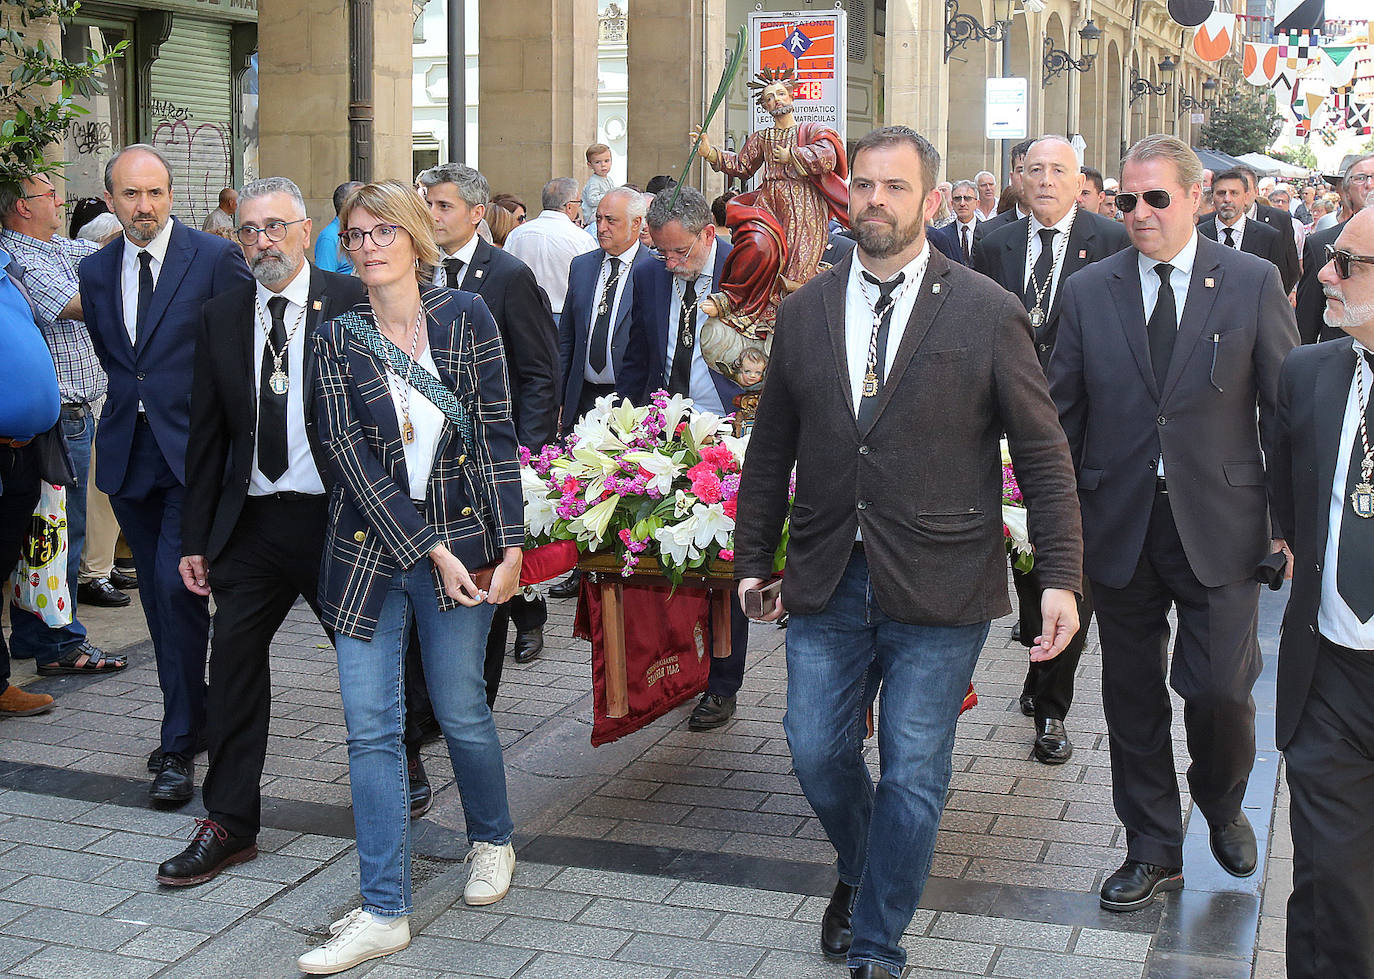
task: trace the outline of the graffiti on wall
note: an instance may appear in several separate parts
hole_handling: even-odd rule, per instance
[[[183,221],[198,228],[212,209],[216,208],[221,189],[232,186],[232,139],[227,124],[212,121],[198,122],[192,111],[164,100],[153,100],[154,126],[150,142],[167,157],[172,167],[174,211]]]

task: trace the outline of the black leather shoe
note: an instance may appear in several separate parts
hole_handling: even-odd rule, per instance
[[[150,753],[147,760],[147,771],[151,774],[156,774],[160,771],[163,755],[163,749],[159,746]],[[197,739],[195,753],[200,754],[208,751],[208,742],[206,734],[202,733]]]
[[[1029,692],[1024,692],[1020,695],[1019,702],[1019,706],[1022,714],[1028,717],[1033,717],[1035,713],[1035,702],[1033,694]]]
[[[1257,845],[1254,830],[1243,812],[1226,824],[1210,826],[1209,839],[1212,853],[1222,867],[1231,875],[1243,878],[1253,874],[1257,866]]]
[[[159,883],[175,887],[191,886],[209,881],[227,867],[252,860],[258,855],[255,838],[230,836],[215,820],[197,818],[196,830],[188,847],[178,855],[160,865],[156,877]]]
[[[896,979],[893,973],[883,966],[873,963],[865,963],[850,970],[851,979]]]
[[[150,787],[150,797],[153,802],[181,805],[190,800],[193,794],[194,762],[185,756],[174,753],[163,754],[158,772]]]
[[[823,953],[827,958],[838,959],[845,958],[852,944],[852,933],[851,922],[854,902],[857,888],[840,881],[836,886],[829,903],[822,917],[820,942]]]
[[[420,818],[429,810],[433,802],[433,794],[432,789],[420,757],[416,756],[408,761],[410,814],[412,819]]]
[[[77,590],[77,603],[100,607],[115,608],[129,606],[132,600],[129,596],[116,589],[108,579],[101,578],[79,584]]]
[[[109,576],[108,581],[115,588],[121,591],[137,590],[138,586],[138,580],[136,575],[125,573],[117,568],[114,568]]]
[[[516,663],[522,664],[527,663],[537,658],[541,653],[544,647],[544,639],[542,628],[538,628],[525,632],[517,631],[515,640],[513,657]]]
[[[1100,894],[1100,904],[1103,909],[1116,912],[1133,911],[1148,905],[1156,894],[1182,889],[1184,885],[1182,868],[1166,868],[1127,859],[1121,867],[1104,882]]]
[[[548,591],[549,597],[559,599],[575,598],[579,593],[583,573],[575,570],[568,578],[550,587]]]
[[[1072,757],[1073,747],[1068,735],[1063,721],[1055,718],[1043,718],[1037,724],[1038,732],[1033,745],[1033,755],[1036,760],[1045,764],[1056,765],[1065,763]]]
[[[721,697],[706,692],[702,697],[698,704],[689,717],[688,729],[692,731],[705,731],[717,728],[725,724],[733,716],[736,706],[735,696]]]

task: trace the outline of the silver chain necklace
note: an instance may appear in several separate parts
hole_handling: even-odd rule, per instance
[[[1366,426],[1367,400],[1363,384],[1364,364],[1360,353],[1355,351],[1356,365],[1355,369],[1357,396],[1359,415],[1359,432],[1364,454],[1360,464],[1361,482],[1356,484],[1350,498],[1353,512],[1361,518],[1374,518],[1374,452],[1371,448]]]
[[[1059,234],[1060,240],[1056,242],[1054,258],[1049,274],[1043,284],[1037,284],[1035,272],[1032,262],[1029,281],[1035,300],[1029,314],[1031,324],[1034,329],[1038,329],[1044,324],[1046,316],[1044,300],[1050,285],[1054,280],[1054,270],[1061,268],[1068,241],[1077,212],[1077,203],[1071,209],[1069,223],[1063,232]],[[1027,240],[1026,261],[1030,263],[1031,247],[1035,235],[1034,220],[1027,218]]]
[[[283,360],[296,333],[303,324],[306,317],[306,308],[302,306],[294,324],[287,334],[286,342],[280,351],[274,347],[271,337],[272,327],[271,318],[264,309],[259,295],[255,289],[254,296],[258,321],[262,326],[264,334],[267,353],[271,356],[273,363],[273,370],[268,380],[270,390],[277,396],[285,396],[289,390],[289,375],[283,367]]]
[[[426,311],[421,303],[412,333],[409,355],[409,359],[404,377],[387,361],[386,370],[400,383],[393,388],[395,397],[400,401],[403,423],[401,429],[402,440],[406,445],[413,444],[416,437],[415,430],[410,417],[408,392],[415,367],[418,338],[426,318]]]

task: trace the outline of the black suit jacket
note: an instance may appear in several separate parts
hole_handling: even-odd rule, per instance
[[[1047,368],[1056,337],[1064,289],[1070,276],[1089,265],[1129,246],[1130,240],[1123,226],[1114,221],[1080,208],[1071,228],[1060,274],[1045,321],[1035,333],[1036,350],[1043,369]],[[1023,302],[1027,249],[1027,230],[1030,217],[1004,224],[985,236],[974,245],[974,268],[991,278]]]
[[[1285,255],[1282,237],[1273,227],[1252,219],[1246,219],[1241,240],[1240,251],[1269,261],[1279,270],[1282,278]],[[1214,215],[1198,225],[1198,233],[1212,240],[1220,242],[1222,234]],[[1291,242],[1291,230],[1289,236]]]
[[[1256,202],[1256,216],[1252,220],[1261,222],[1281,234],[1280,246],[1281,258],[1275,263],[1279,270],[1282,284],[1285,294],[1292,291],[1300,276],[1300,268],[1291,215],[1286,211],[1272,207],[1261,202]],[[1201,231],[1205,224],[1214,223],[1215,214],[1210,213],[1199,217],[1196,223]],[[1247,250],[1242,241],[1242,250]]]
[[[1338,459],[1350,453],[1350,446],[1340,441],[1355,360],[1349,336],[1342,340],[1306,346],[1294,351],[1287,359],[1280,374],[1275,441],[1269,472],[1275,511],[1288,530],[1286,540],[1293,554],[1293,579],[1280,642],[1276,729],[1277,746],[1283,750],[1293,737],[1310,688],[1318,650],[1317,620],[1322,590],[1322,565],[1327,550],[1331,496]],[[1347,509],[1342,519],[1360,519]]]
[[[203,308],[201,328],[197,341],[190,411],[190,435],[187,447],[187,487],[182,517],[182,554],[203,555],[212,562],[222,551],[236,524],[250,484],[256,443],[258,377],[254,371],[255,352],[265,341],[255,313],[256,282],[233,288],[207,301]],[[313,390],[317,369],[311,336],[317,326],[367,298],[364,286],[355,278],[311,267],[305,324],[304,378],[293,378],[292,383],[302,384],[305,428],[311,451],[322,478],[328,480],[326,461],[315,424]]]
[[[1317,277],[1322,267],[1326,264],[1325,247],[1334,244],[1347,222],[1342,222],[1334,226],[1308,236],[1304,244],[1303,272],[1296,291],[1296,316],[1298,329],[1303,343],[1307,344],[1345,336],[1344,331],[1326,326],[1323,319],[1326,304],[1323,288]]]
[[[926,238],[935,248],[953,262],[961,265],[965,264],[953,224],[939,228],[927,224],[926,229]]]
[[[974,236],[975,242],[987,234],[1005,225],[1021,219],[1018,209],[1014,206],[995,215],[991,218],[978,222],[974,228]]]
[[[1009,613],[1001,507],[1002,479],[999,440],[1005,430],[1028,507],[1038,570],[1045,588],[1081,589],[1081,534],[1067,447],[1032,348],[1028,320],[1020,303],[984,277],[933,252],[870,425],[861,429],[855,415],[845,341],[847,327],[868,331],[869,323],[845,323],[845,292],[853,257],[820,274],[781,303],[768,373],[747,452],[736,523],[735,577],[768,577],[788,507],[788,483],[795,463],[797,478],[783,591],[785,604],[793,613],[812,614],[824,610],[852,554],[856,531],[861,530],[876,597],[885,613],[903,622],[937,625],[971,624]]]
[[[1293,315],[1274,267],[1199,236],[1189,287],[1169,368],[1162,386],[1157,384],[1151,364],[1136,249],[1124,250],[1074,275],[1066,286],[1057,341],[1050,361],[1049,383],[1076,464],[1084,533],[1084,565],[1090,579],[1116,589],[1127,585],[1137,568],[1151,513],[1161,450],[1173,515],[1190,567],[1203,586],[1215,587],[1248,579],[1270,550],[1270,524],[1263,457],[1272,449],[1278,377],[1283,358],[1298,343]],[[1281,523],[1272,532],[1282,537]]]
[[[549,301],[528,266],[517,258],[479,238],[472,260],[465,269],[461,289],[481,296],[496,321],[505,350],[512,402],[512,414],[519,443],[536,451],[555,437],[560,400],[560,378],[558,366],[558,336]]]

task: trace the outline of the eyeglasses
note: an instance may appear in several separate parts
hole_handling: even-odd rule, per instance
[[[1351,263],[1374,264],[1374,256],[1357,255],[1347,251],[1336,249],[1333,245],[1327,244],[1324,249],[1325,258],[1327,262],[1334,263],[1338,277],[1343,280],[1349,279],[1351,275]]]
[[[357,229],[349,229],[340,234],[340,240],[343,248],[347,251],[358,251],[362,246],[365,238],[370,238],[375,246],[382,248],[387,247],[395,241],[400,226],[391,224],[381,224],[368,231]]]
[[[52,197],[56,202],[56,196],[57,192],[55,188],[51,187],[42,193],[25,195],[20,198],[23,200],[29,200],[47,197]]]
[[[966,195],[954,195],[951,199],[955,202],[973,202],[977,200],[976,196]]]
[[[277,221],[270,222],[260,229],[254,226],[248,225],[241,226],[235,230],[235,237],[243,246],[253,246],[261,233],[270,242],[281,242],[286,236],[288,226],[300,223],[307,219],[298,219],[289,222]]]
[[[1118,191],[1115,195],[1115,203],[1117,207],[1123,214],[1132,212],[1136,208],[1138,200],[1143,199],[1145,203],[1155,210],[1162,210],[1168,208],[1171,203],[1171,196],[1167,190],[1159,189],[1153,189],[1138,193]]]
[[[1374,174],[1364,173],[1352,174],[1347,178],[1350,183],[1355,184],[1363,184],[1374,180]]]

